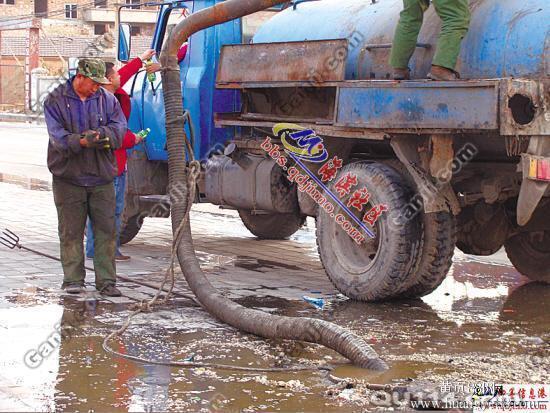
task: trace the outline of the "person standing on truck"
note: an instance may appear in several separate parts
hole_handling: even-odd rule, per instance
[[[121,296],[116,286],[115,245],[115,194],[113,180],[118,172],[114,150],[120,148],[127,126],[127,122],[116,98],[99,86],[111,83],[105,76],[105,64],[101,59],[84,58],[79,61],[76,75],[50,93],[44,103],[45,118],[49,137],[47,166],[53,175],[52,189],[57,212],[62,266],[64,275],[62,287],[69,293],[76,294],[83,292],[85,277],[83,239],[87,216],[91,216],[96,237],[96,254],[94,258],[95,284],[101,294],[109,296]]]
[[[436,52],[432,62],[431,70],[427,77],[436,80],[455,80],[459,78],[459,74],[455,70],[457,59],[460,52],[461,43],[468,30],[470,21],[470,12],[468,6],[468,0],[433,0],[435,10],[442,21],[441,33],[438,40]],[[394,70],[393,79],[398,80],[410,80],[410,70],[408,66],[409,61],[416,47],[418,36],[422,25],[424,13],[429,8],[429,0],[403,0],[404,4],[396,30],[391,51],[390,64]]]
[[[116,248],[115,259],[118,261],[127,261],[132,257],[123,255],[120,250],[120,234],[122,214],[124,209],[126,182],[127,150],[141,143],[142,139],[127,128],[121,147],[115,151],[115,155],[117,162],[117,175],[114,179],[114,183],[116,198],[115,223],[116,223]],[[106,76],[110,83],[102,86],[115,96],[119,102],[125,117],[128,121],[131,111],[131,101],[129,95],[123,88],[127,81],[133,77],[142,67],[144,63],[155,55],[155,49],[149,49],[140,56],[135,58],[116,71],[112,62],[106,62]],[[94,234],[92,226],[92,219],[88,219],[87,237],[86,246],[86,254],[88,258],[94,258]],[[160,65],[155,64],[155,66],[147,65],[146,69],[149,74],[160,69]]]

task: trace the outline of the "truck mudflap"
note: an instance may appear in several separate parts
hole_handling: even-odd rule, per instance
[[[550,186],[550,136],[532,136],[526,153],[522,154],[520,166],[522,171],[523,179],[517,205],[517,219],[518,225],[523,226],[527,224],[531,218],[540,201]]]

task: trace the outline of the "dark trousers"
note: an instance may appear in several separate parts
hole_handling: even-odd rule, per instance
[[[58,228],[60,243],[61,260],[64,274],[63,287],[69,284],[84,284],[85,276],[83,241],[87,215],[91,217],[95,239],[94,245],[95,249],[94,261],[96,289],[100,290],[109,285],[115,285],[116,281],[115,252],[116,241],[115,220],[115,193],[113,183],[92,187],[83,187],[71,184],[54,176],[52,186],[55,203],[58,215]]]
[[[122,220],[122,216],[124,211],[125,191],[126,187],[126,172],[114,178],[113,184],[114,183],[116,203],[115,214],[116,236],[116,245],[115,256],[121,256],[120,247],[120,233]],[[87,257],[94,257],[94,235],[91,221],[89,218],[87,222],[86,243],[85,249]]]

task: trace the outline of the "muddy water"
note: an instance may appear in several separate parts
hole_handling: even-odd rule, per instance
[[[437,291],[422,300],[382,304],[355,303],[338,296],[331,297],[325,310],[317,310],[305,302],[265,297],[240,299],[242,304],[279,314],[321,317],[345,326],[365,337],[390,364],[391,369],[383,374],[370,372],[352,367],[336,354],[317,346],[259,340],[239,333],[210,319],[201,309],[179,302],[156,313],[138,317],[129,332],[115,347],[120,352],[155,359],[184,359],[192,356],[194,360],[260,367],[301,363],[329,363],[335,366],[334,376],[361,379],[371,383],[407,384],[412,382],[475,381],[497,381],[515,383],[548,383],[550,287],[534,283],[524,284],[515,271],[506,267],[459,260],[454,265],[451,276]],[[106,354],[102,348],[102,338],[128,314],[127,306],[107,304],[91,305],[44,291],[25,291],[4,296],[0,310],[4,326],[10,319],[18,319],[9,327],[11,336],[2,338],[4,354],[3,380],[11,380],[9,394],[12,401],[32,410],[158,411],[167,410],[196,411],[200,409],[227,411],[335,411],[374,408],[372,392],[361,386],[349,389],[337,386],[321,372],[247,374],[200,368],[184,370],[160,366],[138,364]],[[62,339],[38,367],[31,369],[21,363],[25,352],[47,339],[52,330],[43,327],[61,322]]]
[[[391,366],[390,371],[375,373],[353,367],[338,355],[322,347],[297,343],[266,341],[242,334],[212,319],[201,309],[184,300],[177,300],[157,312],[138,316],[124,337],[112,345],[119,352],[156,360],[181,360],[191,357],[196,361],[254,367],[293,366],[299,364],[334,366],[331,377],[320,371],[278,373],[245,373],[207,368],[182,369],[136,363],[107,354],[101,347],[104,336],[120,325],[130,311],[127,304],[89,303],[69,297],[60,297],[58,291],[28,286],[0,295],[0,327],[6,333],[0,336],[0,410],[45,411],[241,411],[361,411],[389,407],[379,401],[380,395],[361,384],[355,386],[335,384],[335,379],[350,378],[373,384],[440,386],[443,382],[468,383],[486,381],[508,383],[549,383],[550,327],[550,286],[528,282],[509,266],[492,258],[480,260],[458,253],[449,276],[435,292],[420,300],[375,304],[352,302],[337,294],[323,296],[327,304],[322,311],[301,300],[285,298],[264,288],[261,297],[253,291],[237,300],[243,305],[282,315],[319,317],[346,327],[365,338]],[[266,269],[282,275],[300,270],[293,265],[269,259],[260,259],[243,256],[228,257],[202,251],[199,255],[202,265],[211,272],[223,265],[254,273]],[[310,245],[303,250],[312,260],[316,259],[312,231],[300,231],[296,239]],[[45,357],[35,356],[28,368],[23,359],[34,349]],[[289,276],[287,288],[300,287],[300,280]],[[52,340],[58,322],[62,333],[59,342]]]

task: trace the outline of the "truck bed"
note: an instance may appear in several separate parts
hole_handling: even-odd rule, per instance
[[[318,133],[330,136],[354,137],[368,139],[381,139],[387,134],[441,134],[482,133],[490,135],[511,136],[550,135],[550,126],[541,109],[550,106],[550,102],[545,102],[545,89],[548,85],[548,79],[539,80],[506,78],[469,80],[442,82],[426,80],[397,81],[389,80],[346,80],[343,62],[332,70],[327,70],[327,61],[336,48],[347,47],[347,40],[225,46],[222,51],[217,81],[217,89],[240,89],[242,93],[242,109],[240,113],[216,114],[216,126],[245,126],[268,127],[280,122],[290,122],[313,127]],[[247,69],[251,56],[261,56],[261,78]]]

